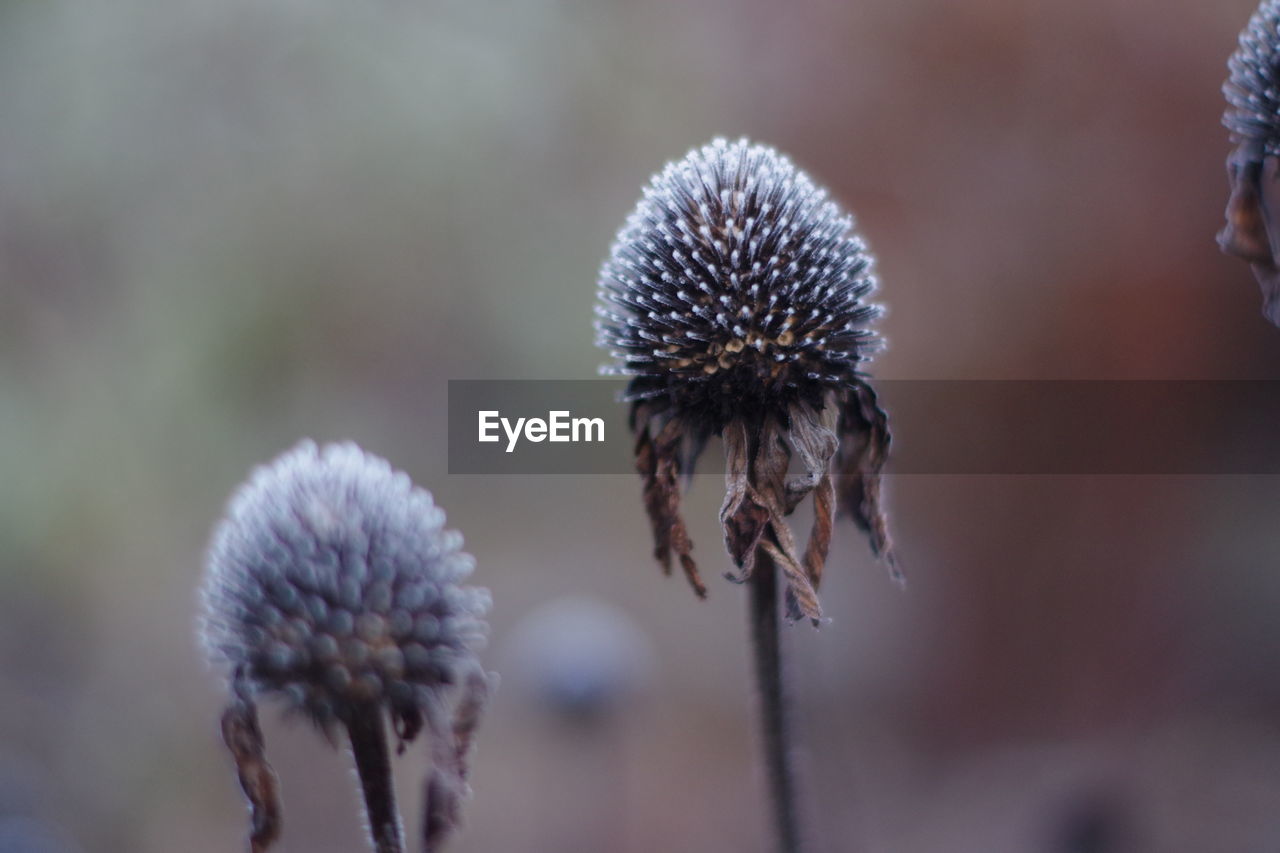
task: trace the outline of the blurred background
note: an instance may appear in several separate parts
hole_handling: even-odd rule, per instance
[[[1280,332],[1263,321],[1250,272],[1214,245],[1226,198],[1220,83],[1253,0],[975,0],[524,2],[0,1],[0,850],[221,852],[243,848],[245,809],[216,725],[225,693],[200,656],[193,629],[203,547],[229,493],[251,468],[306,437],[356,440],[428,486],[467,539],[495,601],[487,663],[505,679],[480,735],[462,851],[767,851],[769,834],[755,743],[742,588],[716,581],[705,603],[654,566],[635,478],[491,478],[448,476],[444,404],[448,378],[591,378],[600,360],[591,328],[595,271],[645,181],[666,162],[716,135],[747,135],[782,148],[853,211],[879,259],[889,347],[873,374],[892,379],[1280,379]],[[838,530],[822,599],[831,624],[787,631],[814,851],[1095,853],[1276,850],[1280,831],[1280,479],[1264,477],[899,477],[887,488],[909,589],[900,593],[850,525]],[[363,850],[347,756],[267,707],[263,723],[287,807],[280,851]],[[717,577],[719,481],[699,477],[685,512],[708,577]],[[405,804],[416,803],[424,759],[416,752],[397,765]]]

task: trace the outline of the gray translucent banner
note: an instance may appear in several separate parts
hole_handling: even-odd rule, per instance
[[[1106,475],[1227,475],[1280,474],[1280,381],[971,381],[883,380],[874,383],[889,416],[894,438],[888,474]],[[520,475],[579,475],[632,473],[632,441],[627,425],[628,405],[619,401],[626,383],[608,380],[450,380],[449,385],[449,470],[451,474]],[[722,474],[724,458],[714,442],[698,463],[698,474]]]

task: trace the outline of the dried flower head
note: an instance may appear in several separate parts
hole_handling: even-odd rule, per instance
[[[209,547],[203,592],[205,601],[204,642],[212,661],[230,676],[234,696],[224,720],[224,735],[234,754],[255,813],[255,849],[266,849],[279,821],[274,777],[264,759],[253,700],[258,693],[280,696],[288,708],[306,714],[333,740],[338,726],[346,727],[364,785],[370,826],[377,850],[400,850],[400,827],[391,792],[383,714],[389,714],[402,751],[427,723],[435,741],[453,743],[448,716],[455,686],[465,692],[459,708],[473,704],[488,684],[475,655],[486,631],[483,617],[489,605],[488,591],[460,585],[472,573],[473,559],[461,551],[461,535],[444,529],[444,513],[407,476],[351,444],[317,445],[307,440],[259,470],[234,495]],[[465,745],[445,762],[460,770]]]
[[[1280,51],[1280,1],[1264,0],[1239,36],[1238,49],[1228,61],[1229,77],[1223,88],[1229,107],[1222,120],[1232,133],[1233,141],[1240,142],[1251,141],[1259,143],[1263,152],[1272,155],[1280,153]]]
[[[1229,105],[1223,120],[1236,147],[1227,160],[1231,193],[1226,212],[1226,225],[1217,238],[1222,249],[1249,262],[1264,294],[1264,313],[1273,324],[1280,325],[1280,223],[1280,192],[1276,191],[1280,172],[1277,156],[1280,152],[1280,0],[1264,0],[1240,35],[1238,49],[1228,62],[1230,76],[1222,89]]]
[[[598,340],[616,359],[604,372],[631,376],[628,392],[640,471],[659,560],[667,572],[674,553],[698,595],[705,595],[679,508],[679,475],[690,472],[708,438],[719,434],[725,442],[728,488],[721,515],[728,550],[743,580],[751,573],[758,549],[769,555],[787,577],[790,616],[820,617],[816,591],[827,555],[836,496],[832,473],[845,475],[841,501],[870,536],[873,549],[893,563],[879,498],[879,475],[889,444],[888,422],[860,368],[880,344],[869,326],[881,309],[865,300],[876,287],[872,258],[848,215],[786,157],[766,146],[717,139],[655,175],[620,233],[599,275]],[[812,493],[816,517],[807,547],[801,555],[783,518]],[[799,461],[801,474],[787,478],[792,459]]]

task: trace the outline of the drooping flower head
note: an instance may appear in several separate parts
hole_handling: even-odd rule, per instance
[[[698,594],[704,593],[678,506],[678,473],[690,471],[705,442],[714,434],[724,437],[730,486],[721,515],[729,551],[743,576],[750,574],[758,548],[767,553],[786,573],[791,615],[819,616],[815,590],[826,557],[835,498],[831,466],[838,454],[847,507],[871,533],[874,549],[888,554],[888,540],[878,498],[878,476],[888,448],[887,421],[859,367],[880,345],[870,326],[881,310],[866,299],[876,288],[873,260],[849,216],[785,156],[766,146],[718,139],[671,164],[653,178],[620,233],[599,275],[598,341],[615,359],[604,371],[628,376],[637,454],[659,559],[668,570],[674,552]],[[800,556],[782,519],[808,494],[814,494],[817,516],[808,549]],[[786,469],[792,456],[800,459],[803,476],[786,482]]]
[[[1239,36],[1239,48],[1228,61],[1229,77],[1222,89],[1229,105],[1223,119],[1236,146],[1226,161],[1231,192],[1226,211],[1226,223],[1217,240],[1224,251],[1248,261],[1264,296],[1263,313],[1273,324],[1280,325],[1280,159],[1280,38],[1280,0],[1264,0]]]
[[[233,701],[224,720],[224,734],[241,770],[242,781],[264,778],[265,759],[252,702],[256,694],[274,695],[313,720],[332,738],[338,725],[347,728],[368,799],[371,780],[376,789],[369,816],[377,850],[394,849],[400,830],[388,784],[374,778],[387,773],[382,718],[389,713],[402,747],[428,724],[434,740],[449,741],[450,699],[455,692],[483,692],[488,684],[475,656],[486,629],[483,617],[489,605],[488,591],[462,585],[473,569],[473,559],[461,550],[462,536],[444,528],[444,514],[427,494],[386,462],[349,443],[319,447],[306,440],[268,465],[257,469],[233,497],[208,549],[203,592],[205,607],[203,641],[211,659],[232,681]],[[274,808],[274,781],[265,793],[245,788],[256,811]],[[465,749],[453,756],[460,766]]]

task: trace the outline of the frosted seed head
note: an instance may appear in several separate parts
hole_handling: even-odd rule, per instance
[[[1280,0],[1264,0],[1239,36],[1238,48],[1228,62],[1229,76],[1223,88],[1229,107],[1222,122],[1231,130],[1235,142],[1255,142],[1261,145],[1266,154],[1280,154]]]
[[[427,662],[435,645],[448,647],[457,668],[478,667],[474,654],[485,631],[488,592],[456,585],[473,564],[458,534],[443,529],[444,517],[429,495],[381,459],[349,443],[323,446],[306,441],[259,469],[234,494],[208,548],[203,586],[204,616],[202,638],[211,661],[228,676],[238,675],[256,692],[277,694],[324,725],[370,703],[385,704],[395,715],[412,713],[416,686],[431,688],[456,681],[456,674],[437,667],[407,667],[411,652]],[[413,630],[424,623],[434,627],[430,632]],[[386,686],[406,682],[393,694]]]
[[[874,263],[848,215],[786,157],[768,146],[716,139],[655,175],[621,231],[599,275],[598,343],[615,357],[605,372],[633,377],[630,398],[665,401],[676,409],[706,411],[716,428],[743,408],[787,403],[786,396],[820,397],[826,384],[847,385],[879,344],[870,326],[881,310],[865,300],[875,290]]]

